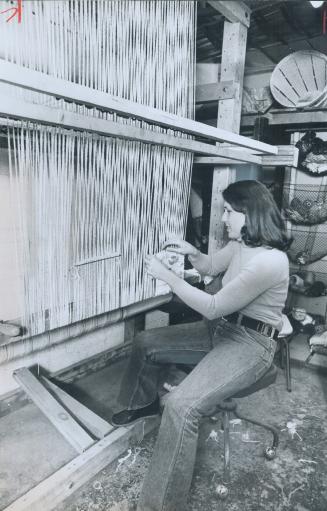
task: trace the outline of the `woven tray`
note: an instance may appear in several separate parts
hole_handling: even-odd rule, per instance
[[[270,86],[272,94],[277,102],[286,107],[291,107],[302,108],[308,106],[322,107],[326,101],[324,90],[327,84],[327,56],[317,51],[312,50],[296,51],[280,61],[271,75]]]

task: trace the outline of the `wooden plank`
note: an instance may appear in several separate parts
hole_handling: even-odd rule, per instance
[[[236,85],[231,81],[223,82],[206,84],[202,85],[197,85],[195,95],[197,104],[204,104],[218,101],[224,99],[230,99],[234,97],[237,89]]]
[[[140,142],[170,147],[181,150],[203,154],[218,155],[216,146],[189,139],[174,136],[116,122],[97,118],[75,113],[60,109],[51,108],[46,106],[29,103],[13,98],[4,95],[0,95],[0,116],[8,116],[11,118],[30,121],[53,126],[59,126],[66,129],[71,129],[90,132],[105,136],[116,137],[127,140],[135,140]]]
[[[316,110],[312,109],[312,110],[303,111],[289,110],[282,110],[278,112],[274,111],[270,111],[267,115],[270,125],[303,125],[305,129],[305,124],[318,125],[322,125],[327,123],[327,109],[320,109]],[[242,114],[241,127],[250,127],[254,126],[256,115],[254,114]]]
[[[221,68],[221,81],[227,81],[231,80],[238,85],[238,93],[236,97],[219,102],[217,124],[218,128],[223,128],[235,133],[239,133],[240,125],[243,83],[246,50],[247,30],[246,26],[240,23],[234,23],[224,22],[224,29]],[[209,230],[209,253],[214,252],[222,246],[224,238],[224,225],[221,220],[223,212],[224,201],[221,192],[236,178],[236,167],[221,167],[214,167],[213,177],[211,211]],[[219,2],[226,4],[231,2]]]
[[[253,149],[268,154],[277,154],[275,147],[234,133],[185,118],[114,96],[80,85],[64,80],[58,79],[44,73],[33,71],[21,66],[0,60],[0,81],[57,97],[79,103],[139,119],[166,127],[179,130],[192,135],[206,138],[218,142],[226,142]]]
[[[50,391],[55,397],[80,423],[98,439],[104,438],[108,433],[114,429],[112,425],[107,422],[81,403],[45,377],[41,376],[41,381]]]
[[[208,0],[208,4],[223,15],[229,22],[235,23],[239,22],[248,27],[250,26],[250,20],[251,10],[246,4],[241,1],[234,1],[224,0],[220,1],[216,0]]]
[[[141,421],[128,428],[119,428],[115,430],[102,440],[98,442],[84,453],[78,456],[69,463],[47,478],[21,497],[7,507],[4,511],[51,511],[63,502],[79,488],[116,459],[130,446],[131,440],[141,440],[143,436],[155,428],[159,424],[159,419],[149,419],[144,421]]]
[[[283,146],[278,146],[278,150],[279,152],[277,156],[266,155],[262,156],[262,165],[267,166],[282,166],[297,167],[298,161],[299,150],[295,146],[289,145]]]
[[[223,148],[219,150],[221,154],[217,157],[214,156],[210,157],[194,157],[194,163],[204,164],[208,162],[214,163],[215,160],[219,161],[223,158],[229,164],[234,164],[237,160],[246,163],[255,163],[261,165],[263,156],[259,155],[260,156],[250,153],[246,152],[243,150],[239,151],[234,149]],[[274,155],[271,155],[272,158],[278,158]]]
[[[44,387],[34,375],[25,367],[13,371],[13,376],[20,385],[36,405],[74,448],[80,453],[89,448],[95,442],[78,423],[72,418],[67,410],[60,404],[56,400]]]
[[[201,165],[226,165],[224,166],[231,164],[231,162],[229,159],[221,157],[195,157],[194,160],[194,164]],[[247,165],[248,163],[249,162],[238,160],[233,160],[232,165],[238,165],[236,166],[243,165]]]
[[[283,166],[297,167],[298,159],[298,149],[294,146],[288,145],[286,146],[278,146],[279,150],[279,154],[275,156],[276,155],[267,155],[257,156],[249,154],[250,157],[247,161],[247,155],[245,154],[242,155],[243,160],[233,160],[232,163],[234,165],[244,165],[250,162],[258,164],[262,166],[274,166],[285,167]],[[203,165],[217,165],[230,164],[231,162],[227,158],[219,157],[194,157],[194,164]],[[250,161],[251,157],[259,158],[259,161]]]

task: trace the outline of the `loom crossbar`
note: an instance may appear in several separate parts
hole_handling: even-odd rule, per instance
[[[289,145],[284,146],[278,146],[278,155],[265,155],[257,156],[260,160],[260,166],[271,166],[282,167],[286,166],[291,167],[297,167],[299,150],[295,146]],[[210,156],[209,157],[203,156],[201,157],[199,156],[194,158],[194,163],[198,165],[228,165],[231,161],[229,159],[221,156],[220,157]],[[247,155],[242,153],[242,157],[237,160],[233,160],[232,165],[243,165],[247,163],[255,163],[254,161],[249,159],[248,162],[245,159]],[[256,155],[249,154],[252,159]]]
[[[261,160],[260,157],[247,152],[245,153],[238,150],[238,148],[221,148],[214,145],[175,136],[163,133],[154,132],[146,129],[128,125],[117,122],[79,114],[60,109],[53,108],[42,105],[37,105],[3,95],[0,96],[0,116],[54,126],[81,131],[85,131],[105,136],[116,137],[128,140],[135,140],[140,142],[169,147],[194,153],[216,156],[221,156],[231,159],[239,160],[244,158],[246,162],[256,163],[260,164]],[[5,119],[0,119],[0,124],[7,125],[8,121]]]
[[[266,154],[277,154],[278,149],[271,145],[251,139],[229,131],[214,127],[154,108],[142,105],[138,103],[112,96],[106,93],[64,80],[55,78],[47,74],[31,70],[21,66],[0,60],[0,82],[6,83],[71,101],[93,107],[113,112],[130,117],[140,119],[169,128],[179,130],[188,134],[208,139],[217,142],[223,142],[250,149]],[[196,142],[192,141],[191,145]]]

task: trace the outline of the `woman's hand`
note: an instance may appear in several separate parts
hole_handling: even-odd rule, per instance
[[[171,276],[171,270],[165,265],[154,255],[149,255],[145,257],[145,267],[148,274],[155,278],[163,281],[168,283],[168,281]]]
[[[189,243],[183,240],[182,240],[173,239],[165,241],[165,242],[162,248],[168,250],[166,251],[174,252],[178,254],[194,256],[196,256],[199,254],[199,250],[193,246]]]

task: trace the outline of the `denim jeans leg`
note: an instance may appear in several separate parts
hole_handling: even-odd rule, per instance
[[[156,444],[148,472],[145,479],[138,504],[138,511],[182,511],[186,508],[187,498],[191,484],[196,453],[199,421],[202,416],[210,415],[222,400],[231,396],[241,389],[253,384],[256,380],[271,364],[271,355],[267,356],[267,349],[254,341],[249,343],[244,341],[244,333],[239,334],[229,331],[228,338],[223,338],[212,351],[205,356],[195,368],[172,393],[166,403]]]
[[[207,325],[202,321],[189,324],[183,324],[147,330],[137,335],[133,342],[132,352],[122,380],[118,400],[124,408],[137,409],[145,406],[154,401],[157,395],[159,374],[163,364],[181,363],[196,365],[206,354],[211,348],[211,341]]]

